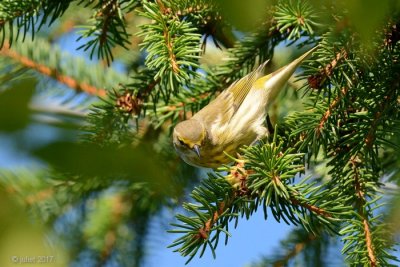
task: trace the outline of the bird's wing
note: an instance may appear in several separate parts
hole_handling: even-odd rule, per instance
[[[205,107],[193,116],[193,119],[200,118],[204,121],[206,125],[210,125],[210,123],[217,123],[220,125],[226,125],[233,116],[239,108],[248,94],[253,85],[256,80],[262,76],[263,70],[268,61],[264,62],[266,63],[261,64],[258,68],[242,78],[232,84],[225,90],[215,99],[211,102]]]
[[[232,84],[226,91],[230,92],[233,95],[235,111],[238,109],[243,102],[246,97],[251,89],[255,81],[263,75],[263,72],[265,65],[269,62],[267,61],[262,64],[256,69],[244,77],[237,81]]]

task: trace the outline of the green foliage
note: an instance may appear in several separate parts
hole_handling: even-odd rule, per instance
[[[0,131],[14,131],[19,130],[27,125],[29,121],[29,113],[28,104],[33,94],[34,88],[36,84],[36,80],[32,79],[21,79],[18,81],[14,81],[9,87],[2,91],[0,91]],[[8,112],[12,110],[13,112],[13,120],[9,120],[9,116]]]
[[[221,13],[225,20],[229,22],[234,27],[240,31],[249,32],[253,31],[260,23],[262,23],[268,10],[270,7],[271,1],[255,0],[250,4],[243,1],[237,0],[216,0],[215,2],[220,6]]]
[[[108,65],[113,61],[112,47],[113,48],[118,45],[126,49],[128,49],[130,35],[127,30],[127,26],[124,16],[140,5],[138,0],[117,0],[113,1],[99,1],[91,8],[94,9],[94,14],[88,22],[91,25],[81,26],[82,30],[80,32],[81,35],[78,39],[78,41],[84,38],[89,38],[89,40],[77,49],[90,50],[90,57],[92,58],[95,52],[97,52],[97,58],[105,59]],[[86,6],[90,6],[91,0]]]
[[[178,91],[178,85],[186,85],[191,78],[196,77],[196,70],[198,67],[198,55],[200,52],[199,46],[200,36],[190,22],[187,22],[165,12],[161,6],[155,3],[145,1],[143,7],[143,11],[138,14],[151,20],[152,24],[145,24],[141,26],[142,31],[138,35],[144,37],[141,47],[146,49],[147,54],[145,63],[149,69],[156,69],[158,70],[154,78],[155,80],[159,79],[164,88],[169,88],[170,91],[160,91],[167,101],[172,91],[175,95]]]
[[[27,32],[31,32],[32,40],[34,37],[36,32],[45,24],[51,25],[56,19],[62,16],[72,1],[33,0],[22,1],[8,0],[0,2],[0,48],[3,47],[5,41],[8,39],[10,43],[17,40],[22,30],[23,40],[25,40]],[[10,31],[9,35],[6,35],[6,30],[7,24]],[[41,16],[41,12],[43,12],[43,16]]]
[[[35,70],[40,73],[51,77],[60,82],[72,87],[78,91],[84,91],[90,94],[97,94],[102,96],[102,90],[110,90],[119,83],[128,80],[128,77],[111,69],[107,69],[100,65],[88,64],[81,58],[72,56],[67,53],[61,51],[57,45],[53,45],[48,41],[40,37],[36,37],[34,41],[28,40],[22,43],[18,42],[13,45],[11,53],[8,47],[3,48],[4,53],[11,58],[14,63],[21,62],[24,66]],[[42,49],[37,49],[39,47]]]
[[[314,36],[314,28],[324,26],[318,22],[319,18],[318,14],[313,6],[307,1],[288,1],[288,3],[283,2],[283,3],[277,6],[277,9],[274,15],[277,22],[277,27],[281,33],[285,33],[285,31],[290,30],[290,34],[288,35],[287,39],[292,40],[296,40],[304,35],[309,36]]]

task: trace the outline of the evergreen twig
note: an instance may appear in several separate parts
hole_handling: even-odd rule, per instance
[[[12,49],[6,42],[0,51],[1,55],[8,57],[16,61],[24,66],[28,68],[33,69],[44,75],[48,76],[54,79],[63,84],[67,85],[69,88],[74,89],[79,92],[83,92],[100,97],[104,97],[106,94],[106,90],[102,88],[97,88],[91,85],[84,82],[80,82],[77,80],[69,76],[60,73],[57,69],[53,69],[45,65],[36,62],[31,59],[20,54]]]

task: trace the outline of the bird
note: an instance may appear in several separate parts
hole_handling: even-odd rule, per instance
[[[312,53],[319,47],[317,46],[311,49],[290,63],[267,75],[263,75],[264,68],[268,61],[265,62],[253,71],[242,78],[232,83],[228,88],[223,91],[211,102],[187,120],[177,123],[173,130],[173,144],[179,156],[188,164],[197,167],[210,168],[215,169],[224,164],[227,164],[233,161],[228,155],[235,155],[242,146],[249,146],[264,138],[268,135],[268,130],[266,126],[265,119],[270,105],[274,101],[285,84],[300,64]]]

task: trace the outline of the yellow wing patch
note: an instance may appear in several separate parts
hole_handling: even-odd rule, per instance
[[[262,76],[264,67],[269,62],[267,61],[262,64],[255,70],[239,80],[235,82],[226,90],[233,94],[233,96],[235,111],[238,109],[243,102],[246,97],[256,81]]]

